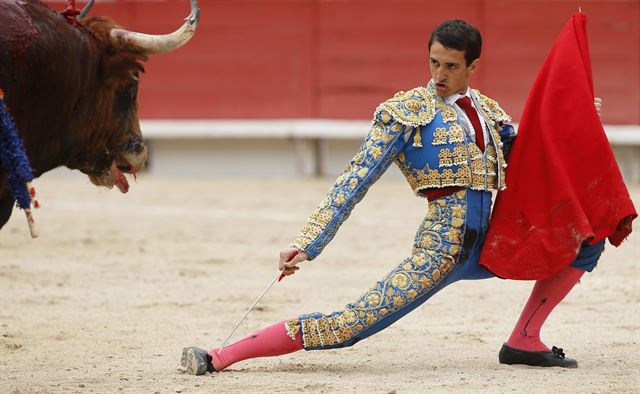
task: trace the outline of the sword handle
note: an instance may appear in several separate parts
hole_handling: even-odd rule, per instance
[[[282,279],[284,279],[286,275],[285,276],[284,270],[279,277],[278,280],[279,283]],[[295,252],[291,258],[287,261],[290,261],[296,257],[299,253],[300,252]]]

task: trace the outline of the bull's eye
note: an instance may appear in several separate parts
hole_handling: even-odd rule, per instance
[[[123,86],[117,90],[116,94],[116,98],[115,109],[116,113],[122,115],[126,115],[130,114],[133,108],[135,101],[137,97],[138,86],[137,82],[134,81]]]
[[[138,84],[134,82],[135,83],[130,83],[127,87],[128,93],[132,100],[135,100],[137,96]]]

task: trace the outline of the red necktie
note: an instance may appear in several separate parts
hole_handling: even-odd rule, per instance
[[[474,129],[476,145],[480,148],[481,151],[484,151],[485,147],[484,138],[484,133],[482,128],[481,123],[476,110],[472,106],[470,97],[464,96],[459,99],[456,102],[457,105],[464,110],[472,125]]]

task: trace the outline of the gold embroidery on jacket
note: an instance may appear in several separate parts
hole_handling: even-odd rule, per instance
[[[467,151],[465,145],[461,143],[457,143],[453,151],[453,164],[459,166],[466,164],[468,159],[467,156]]]
[[[457,114],[455,110],[451,107],[447,105],[439,103],[437,106],[439,110],[440,109],[443,120],[446,123],[452,122],[456,120],[457,120]]]
[[[439,167],[450,167],[454,164],[452,158],[453,154],[450,149],[446,148],[445,149],[441,149],[438,155],[439,161]]]
[[[448,133],[449,139],[449,143],[452,143],[463,142],[465,138],[464,137],[464,133],[463,129],[461,125],[455,122],[449,127]]]
[[[511,121],[511,117],[500,107],[496,101],[488,97],[483,95],[477,90],[473,88],[473,91],[479,98],[480,105],[482,110],[486,113],[491,120],[494,126],[498,123],[503,123]]]
[[[433,140],[432,145],[442,145],[447,143],[447,142],[446,138],[448,133],[446,129],[442,127],[437,127],[433,133],[434,137]]]
[[[422,142],[422,133],[421,128],[420,126],[416,126],[414,132],[413,147],[416,148],[421,148],[423,147]]]
[[[384,102],[378,106],[375,116],[379,113],[387,112],[399,123],[408,126],[416,127],[430,123],[434,118],[436,109],[432,98],[425,87],[419,87],[406,92],[402,91],[395,94],[394,97]]]
[[[394,121],[393,117],[385,110],[379,110],[370,131],[357,154],[346,166],[342,174],[340,175],[314,213],[310,216],[293,242],[292,246],[307,252],[314,258],[336,233],[340,225],[347,217],[356,202],[360,200],[370,185],[375,181],[397,156],[399,150],[393,145],[395,140],[402,137],[406,126]]]
[[[427,168],[420,170],[415,169],[413,170],[408,169],[406,164],[397,163],[412,188],[417,193],[423,189],[438,188],[456,186],[468,187],[475,190],[486,190],[484,191],[498,190],[496,171],[496,163],[490,163],[491,168],[487,171],[484,170],[485,166],[484,161],[480,158],[472,161],[473,170],[466,164],[461,166],[450,168],[445,167],[441,172],[436,169]],[[487,179],[485,183],[485,174]]]

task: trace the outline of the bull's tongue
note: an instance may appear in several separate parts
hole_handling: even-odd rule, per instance
[[[126,178],[123,173],[119,170],[115,164],[112,167],[112,173],[114,176],[115,180],[115,184],[122,193],[127,193],[129,188],[129,184]]]

